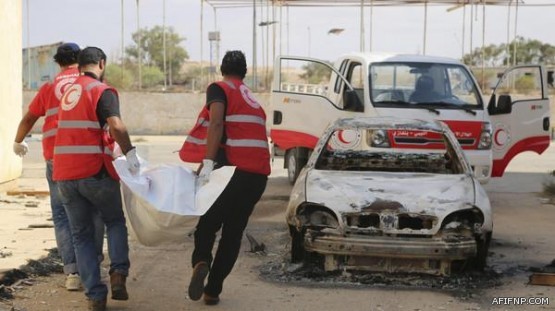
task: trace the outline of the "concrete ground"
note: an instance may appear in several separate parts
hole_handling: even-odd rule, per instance
[[[529,268],[544,266],[555,258],[555,244],[552,239],[555,220],[555,206],[540,196],[543,182],[554,168],[555,158],[555,147],[551,147],[541,156],[529,153],[520,155],[511,163],[505,176],[486,185],[494,210],[494,234],[487,265],[499,276],[498,284],[461,295],[462,290],[440,290],[432,288],[379,285],[361,286],[350,284],[264,281],[260,276],[260,267],[267,267],[270,262],[282,262],[288,251],[289,241],[284,220],[284,212],[290,189],[280,158],[276,159],[267,189],[251,218],[247,231],[266,244],[268,250],[265,256],[248,252],[248,243],[245,238],[239,259],[234,270],[226,281],[219,306],[208,307],[200,302],[190,301],[186,296],[186,287],[191,274],[190,263],[192,240],[180,245],[152,247],[142,246],[130,236],[130,255],[132,263],[128,285],[131,298],[126,302],[108,301],[108,310],[358,310],[555,310],[555,288],[528,285]],[[53,229],[48,227],[50,216],[48,198],[6,196],[5,192],[0,194],[0,270],[16,268],[30,259],[36,259],[46,254],[46,249],[55,247]],[[14,300],[0,302],[0,306],[11,306],[16,310],[87,310],[83,292],[68,292],[63,288],[64,276],[59,274],[33,279],[34,286],[22,286],[16,291]],[[140,155],[154,164],[180,162],[175,151],[179,150],[184,137],[170,136],[132,137]],[[32,138],[30,154],[24,158],[24,172],[18,183],[21,189],[47,190],[39,140]],[[538,305],[491,304],[500,297],[548,298],[549,304]]]

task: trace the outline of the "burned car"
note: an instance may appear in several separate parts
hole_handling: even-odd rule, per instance
[[[326,271],[346,269],[388,272],[410,272],[440,275],[449,275],[453,270],[484,269],[493,228],[491,207],[486,192],[472,174],[472,170],[455,136],[444,123],[437,121],[408,120],[389,118],[350,118],[338,120],[327,128],[294,185],[286,213],[286,217],[291,236],[291,262],[300,262],[317,257]]]

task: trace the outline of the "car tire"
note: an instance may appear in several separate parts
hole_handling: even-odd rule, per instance
[[[487,265],[487,258],[489,250],[492,234],[491,232],[487,233],[483,239],[476,239],[477,247],[477,253],[475,257],[471,261],[471,269],[478,271],[483,271]]]
[[[292,148],[287,151],[285,155],[285,159],[287,170],[288,175],[288,179],[291,184],[294,184],[299,174],[302,169],[306,164],[308,159],[308,151],[304,148]]]
[[[300,232],[293,226],[289,226],[289,230],[291,238],[291,263],[298,263],[304,261],[306,253],[304,246],[304,229]]]

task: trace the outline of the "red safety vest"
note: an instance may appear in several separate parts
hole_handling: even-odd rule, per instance
[[[53,81],[42,86],[35,98],[29,107],[29,111],[34,115],[38,117],[43,116],[45,117],[42,129],[43,136],[42,140],[43,150],[43,155],[46,160],[51,160],[53,157],[53,152],[55,137],[57,130],[58,113],[60,101],[63,94],[69,87],[79,76],[79,70],[75,67],[64,70],[55,77]]]
[[[61,100],[58,124],[58,131],[56,137],[54,151],[54,164],[53,179],[57,181],[62,180],[72,180],[90,177],[98,173],[104,164],[112,179],[119,180],[112,163],[112,153],[114,142],[106,130],[101,128],[96,113],[97,104],[102,94],[106,89],[110,89],[117,95],[116,90],[93,78],[83,75],[78,78],[75,82],[64,94]]]
[[[215,82],[224,90],[227,100],[227,105],[224,126],[227,139],[223,145],[227,159],[231,165],[237,166],[238,169],[248,172],[266,175],[270,175],[270,159],[268,141],[266,131],[266,116],[264,110],[253,96],[247,86],[238,80]],[[190,132],[180,151],[180,157],[184,162],[200,163],[206,155],[206,141],[209,122],[209,111],[205,106],[200,113],[196,124]]]

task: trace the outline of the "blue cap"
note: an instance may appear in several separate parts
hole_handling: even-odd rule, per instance
[[[76,43],[68,42],[69,43],[64,43],[58,47],[57,52],[57,54],[62,54],[76,52],[80,52],[81,49],[80,48]]]

